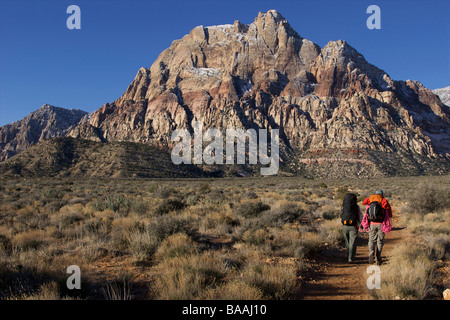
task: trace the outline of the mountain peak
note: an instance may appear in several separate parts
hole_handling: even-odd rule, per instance
[[[32,114],[35,112],[44,111],[61,112],[59,113],[72,114],[74,113],[79,114],[86,114],[88,113],[84,111],[79,109],[69,108],[65,108],[52,105],[48,104],[43,104],[39,109],[31,113]]]
[[[161,53],[149,68],[141,68],[124,94],[115,101],[104,105],[80,122],[69,134],[72,138],[85,138],[98,141],[111,142],[125,141],[172,146],[171,135],[175,129],[186,129],[192,133],[194,121],[201,121],[204,129],[215,128],[222,129],[230,127],[240,129],[276,128],[280,130],[282,159],[293,159],[291,167],[327,176],[343,176],[342,168],[348,171],[343,175],[369,176],[374,172],[395,172],[397,165],[407,158],[410,166],[422,164],[416,173],[427,167],[430,159],[442,159],[447,165],[450,158],[450,112],[433,93],[417,83],[394,81],[382,70],[371,64],[355,49],[344,40],[331,41],[323,48],[306,39],[300,37],[283,16],[275,10],[259,13],[249,25],[237,21],[233,23],[206,27],[198,26]],[[409,166],[405,171],[414,172]]]
[[[271,19],[277,22],[277,23],[283,21],[283,22],[287,22],[287,21],[277,10],[273,9],[272,9],[265,12],[259,12],[257,18],[254,20],[263,19]]]
[[[79,123],[88,113],[84,111],[76,109],[67,109],[46,104],[44,104],[37,110],[32,112],[22,119],[13,123],[0,127],[0,161],[7,159],[40,141],[54,137],[65,135]]]

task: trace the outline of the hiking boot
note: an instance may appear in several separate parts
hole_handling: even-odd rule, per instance
[[[379,259],[376,263],[377,265],[381,265],[382,263],[381,259],[380,261]]]

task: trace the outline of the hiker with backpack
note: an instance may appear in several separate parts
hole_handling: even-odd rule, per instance
[[[357,203],[357,196],[352,193],[347,193],[344,197],[341,216],[342,228],[346,247],[347,251],[347,259],[348,263],[353,263],[353,260],[356,255],[356,240],[358,233],[358,224],[360,221],[360,209]]]
[[[369,233],[369,240],[368,244],[369,248],[369,263],[372,264],[376,261],[377,265],[381,265],[382,261],[381,256],[385,234],[389,233],[391,230],[390,218],[392,218],[392,210],[388,201],[384,198],[382,190],[377,190],[374,194],[363,200],[363,205],[366,205],[366,211],[360,226],[360,231],[364,231]]]

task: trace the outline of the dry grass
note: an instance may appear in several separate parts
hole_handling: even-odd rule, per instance
[[[348,190],[359,193],[361,199],[375,188],[368,180],[338,181],[317,181],[298,178],[272,178],[267,179],[167,180],[1,180],[0,185],[0,299],[61,299],[65,298],[98,299],[291,299],[301,284],[298,278],[308,267],[310,261],[321,255],[323,248],[342,246],[342,235],[339,214],[342,194]],[[416,178],[396,179],[376,181],[399,207],[393,208],[408,211],[406,226],[416,237],[415,243],[397,254],[404,259],[392,260],[386,273],[386,287],[379,298],[423,298],[435,284],[433,278],[436,260],[448,261],[450,212],[442,209],[442,202],[431,201],[433,212],[414,211],[410,203],[405,203],[405,199],[415,192]],[[82,291],[70,291],[65,287],[66,267],[77,264],[82,270]],[[441,177],[435,188],[437,194],[447,193],[448,177]],[[403,275],[396,280],[388,277],[391,272]],[[405,285],[404,291],[394,291],[401,284]]]
[[[264,295],[261,289],[243,282],[239,280],[232,280],[234,281],[227,282],[214,288],[211,288],[202,293],[199,298],[203,300],[259,300],[264,299]]]
[[[445,267],[450,257],[450,210],[439,205],[428,206],[424,209],[413,210],[419,203],[428,204],[438,202],[433,200],[414,199],[414,204],[403,207],[405,211],[402,218],[402,222],[413,235],[413,242],[403,244],[395,249],[390,260],[383,273],[381,289],[373,292],[375,297],[379,299],[411,299],[416,300],[421,299],[440,298],[441,292],[450,285],[448,274]],[[434,186],[435,196],[442,196],[444,188],[438,190]],[[423,196],[429,196],[429,193],[423,193]],[[415,194],[419,194],[421,189],[418,189]],[[422,184],[417,188],[423,188]],[[448,199],[438,201],[449,201]]]
[[[386,300],[411,299],[415,300],[420,299],[424,299],[427,295],[432,287],[435,268],[433,262],[419,246],[413,246],[407,244],[394,248],[393,257],[382,274],[381,289],[373,291],[376,298]]]
[[[199,254],[187,254],[184,251],[184,254],[178,254],[172,257],[167,257],[156,266],[155,293],[158,299],[178,300],[179,299],[186,300],[198,298],[203,291],[216,286],[223,282],[226,272],[226,267],[224,261],[211,252],[206,252]]]

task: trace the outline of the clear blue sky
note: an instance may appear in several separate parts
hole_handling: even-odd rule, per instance
[[[323,47],[328,41],[343,39],[364,55],[369,62],[384,70],[395,80],[417,79],[427,87],[433,89],[450,85],[450,0],[418,1],[389,0],[308,1],[222,0],[173,0],[155,1],[133,0],[44,0],[36,1],[14,0],[0,0],[0,126],[18,120],[46,103],[67,108],[78,108],[90,112],[95,110],[105,103],[114,101],[126,90],[140,67],[150,67],[161,51],[169,47],[173,40],[181,38],[197,25],[212,25],[232,23],[237,20],[247,24],[253,22],[259,11],[278,10],[299,34]],[[67,15],[66,10],[71,3],[81,7],[81,30],[68,30],[66,26]],[[366,10],[371,3],[381,7],[381,30],[369,30],[366,26],[367,15]]]

